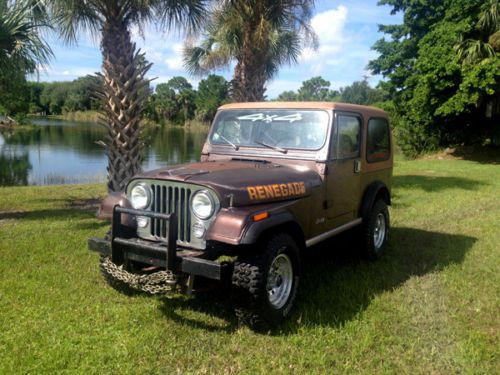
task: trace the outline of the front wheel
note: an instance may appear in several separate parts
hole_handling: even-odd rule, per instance
[[[363,230],[364,252],[367,258],[371,260],[375,260],[381,257],[387,244],[390,222],[387,204],[382,200],[377,200],[374,204],[371,211],[363,220]]]
[[[296,299],[300,276],[300,264],[298,247],[293,238],[284,232],[272,237],[263,243],[263,250],[259,255],[241,257],[235,262],[232,280],[232,296],[236,314],[240,323],[245,324],[256,330],[260,330],[278,325],[288,317]]]

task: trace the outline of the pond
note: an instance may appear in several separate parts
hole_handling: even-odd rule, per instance
[[[37,119],[32,122],[37,126],[31,129],[24,129],[16,131],[0,130],[0,186],[64,184],[73,183],[104,182],[106,178],[107,156],[103,147],[95,142],[104,139],[106,131],[103,127],[95,123],[91,123],[46,119]],[[176,164],[198,160],[208,129],[191,131],[178,127],[165,127],[150,130],[145,137],[146,144],[143,155],[143,170],[149,170],[167,165]]]

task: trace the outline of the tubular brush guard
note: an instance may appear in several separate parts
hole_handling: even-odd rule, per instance
[[[166,270],[174,273],[183,272],[193,275],[198,275],[217,280],[221,280],[221,265],[217,262],[201,258],[185,256],[181,257],[177,256],[177,217],[175,213],[167,214],[148,211],[125,208],[116,205],[113,210],[112,228],[110,240],[98,238],[89,238],[88,243],[89,249],[110,256],[112,262],[118,265],[123,265],[126,259],[166,268]],[[156,242],[144,240],[134,237],[134,232],[129,227],[122,225],[122,214],[136,216],[141,216],[158,219],[165,220],[167,224],[168,230],[167,242]]]

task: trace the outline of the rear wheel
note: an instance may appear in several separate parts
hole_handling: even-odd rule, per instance
[[[363,241],[364,253],[368,259],[375,260],[381,257],[387,244],[390,222],[389,214],[387,204],[382,200],[377,200],[374,204],[371,211],[363,220]]]
[[[300,268],[299,253],[297,245],[291,236],[285,233],[280,233],[263,242],[263,250],[259,255],[241,257],[235,262],[232,280],[232,296],[236,314],[240,323],[247,325],[256,330],[266,329],[279,324],[289,316],[295,301],[300,277]]]

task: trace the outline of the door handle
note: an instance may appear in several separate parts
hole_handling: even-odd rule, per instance
[[[354,173],[360,173],[361,171],[361,161],[359,160],[355,160],[354,163]]]

